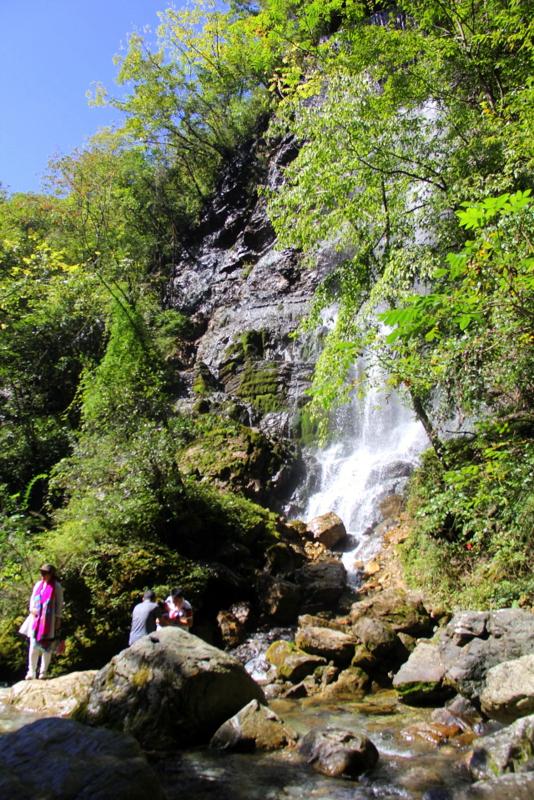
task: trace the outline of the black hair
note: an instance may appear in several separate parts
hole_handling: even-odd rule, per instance
[[[183,597],[183,590],[180,588],[176,588],[171,591],[171,596],[173,600],[177,598]]]
[[[149,600],[153,602],[155,601],[156,595],[154,591],[149,589],[144,592],[143,596],[143,600]]]

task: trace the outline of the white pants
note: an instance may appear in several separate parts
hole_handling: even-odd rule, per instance
[[[29,640],[30,645],[29,649],[28,670],[28,676],[35,678],[37,671],[37,667],[39,656],[41,656],[41,661],[39,677],[43,677],[46,675],[50,662],[52,654],[51,652],[42,651],[38,648],[36,640],[32,635]]]

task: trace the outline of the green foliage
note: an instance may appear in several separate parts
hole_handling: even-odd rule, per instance
[[[167,547],[130,539],[126,545],[109,545],[86,551],[83,563],[66,566],[60,575],[66,601],[64,631],[68,638],[67,654],[61,661],[61,667],[75,668],[81,665],[98,668],[120,650],[127,646],[132,607],[141,600],[143,592],[149,588],[155,590],[159,599],[165,599],[173,587],[182,586],[187,597],[198,608],[207,577],[205,570]]]
[[[416,409],[430,432],[435,426],[432,405],[438,370],[448,376],[450,366],[441,354],[432,370],[432,330],[427,328],[422,337],[412,336],[401,356],[394,337],[376,324],[376,308],[391,308],[385,318],[390,324],[417,325],[406,299],[420,292],[417,302],[421,314],[439,311],[444,321],[449,311],[450,292],[441,291],[446,253],[463,248],[467,219],[453,212],[475,198],[486,204],[480,220],[489,223],[506,209],[500,203],[513,203],[531,182],[532,156],[523,108],[530,102],[534,17],[527,3],[486,0],[475,3],[409,0],[398,9],[406,15],[402,24],[369,25],[360,7],[343,6],[336,33],[307,52],[307,68],[296,83],[287,83],[274,129],[288,129],[303,143],[297,157],[286,169],[286,184],[269,192],[269,208],[281,245],[302,248],[312,263],[326,243],[339,253],[340,268],[325,281],[306,328],[318,323],[322,311],[336,301],[340,311],[316,370],[312,409],[316,413],[347,397],[353,389],[363,393],[374,376],[370,370],[354,379],[352,364],[365,349],[374,354],[367,363],[381,363],[391,374],[391,384],[407,384]],[[460,350],[463,333],[487,308],[472,309],[473,291],[448,322],[457,329],[448,337],[449,351]],[[514,233],[505,233],[500,241],[512,252]]]
[[[183,486],[174,458],[174,442],[167,431],[153,422],[139,420],[135,432],[117,430],[95,436],[81,437],[72,456],[59,462],[54,469],[50,490],[61,496],[65,504],[55,515],[57,532],[48,535],[46,546],[51,558],[61,564],[76,554],[82,555],[86,549],[95,543],[110,541],[126,542],[130,539],[153,541],[171,536],[174,521],[183,504]]]
[[[230,419],[224,420],[215,415],[203,414],[197,422],[195,436],[177,453],[177,464],[184,475],[218,487],[250,496],[267,494],[272,486],[272,476],[276,474],[285,462],[291,458],[287,448],[282,443],[274,444],[266,439],[260,432],[234,422]]]
[[[480,425],[478,435],[468,439],[449,443],[446,457],[449,468],[445,471],[432,452],[427,453],[421,467],[412,478],[408,508],[412,518],[411,533],[402,551],[406,574],[412,583],[426,590],[450,606],[482,608],[534,604],[534,581],[532,577],[534,562],[533,510],[534,496],[534,448],[532,420],[497,421]]]
[[[528,191],[494,197],[475,204],[464,203],[465,210],[457,212],[461,225],[476,234],[476,239],[467,241],[461,253],[447,255],[446,266],[434,271],[434,292],[409,298],[404,307],[379,315],[388,326],[396,326],[387,338],[396,354],[395,375],[398,381],[440,386],[447,410],[456,404],[469,413],[491,408],[514,410],[529,409],[533,401],[531,344],[534,333],[534,296],[532,235],[534,231],[534,219]]]

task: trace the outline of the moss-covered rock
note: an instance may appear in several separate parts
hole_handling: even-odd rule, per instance
[[[195,479],[209,482],[212,486],[241,492],[249,498],[267,500],[273,488],[273,478],[286,462],[293,463],[293,457],[285,446],[271,442],[258,431],[236,423],[226,424],[221,420],[218,427],[204,430],[194,441],[177,454],[177,463],[182,473]]]
[[[216,380],[205,363],[199,362],[196,366],[196,375],[193,384],[193,391],[198,395],[208,395],[213,393],[218,388]]]
[[[308,446],[316,442],[318,438],[319,428],[319,422],[305,407],[297,411],[294,421],[294,436],[303,446]]]
[[[293,683],[298,683],[309,675],[312,675],[317,667],[328,664],[326,659],[321,657],[309,654],[301,650],[293,643],[281,640],[271,643],[266,653],[266,659],[276,668],[277,676]]]
[[[170,746],[186,746],[196,743],[207,743],[218,728],[252,699],[265,704],[263,692],[236,659],[184,631],[169,627],[149,636],[145,636],[113,658],[95,677],[88,699],[74,715],[77,720],[89,725],[102,726],[130,733],[146,748],[155,749]]]

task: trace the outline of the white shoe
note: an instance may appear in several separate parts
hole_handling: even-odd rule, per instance
[[[24,680],[35,680],[36,678],[36,674],[31,672],[32,671],[28,671],[28,672],[26,675]]]

